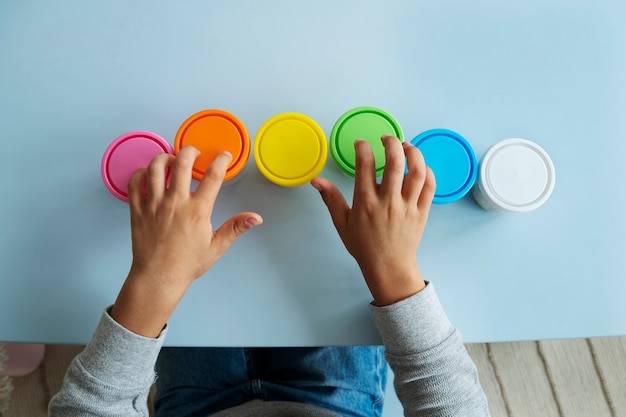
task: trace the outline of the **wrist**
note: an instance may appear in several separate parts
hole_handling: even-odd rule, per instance
[[[111,310],[110,316],[122,326],[136,334],[147,337],[158,337],[171,315],[186,292],[187,287],[177,286],[165,286],[131,273],[125,281]]]
[[[375,305],[382,307],[395,303],[408,298],[423,290],[426,285],[420,270],[416,262],[400,267],[392,267],[380,270],[367,270],[362,268],[363,275],[374,300]]]

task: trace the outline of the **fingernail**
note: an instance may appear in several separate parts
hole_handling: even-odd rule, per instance
[[[261,224],[261,223],[257,218],[253,217],[249,218],[248,218],[245,223],[248,228],[252,228],[257,226]]]
[[[315,182],[311,182],[312,187],[316,189],[316,190],[321,192],[322,190],[322,188],[319,183]]]
[[[232,154],[228,151],[223,151],[222,153],[227,156],[231,158],[232,158]]]
[[[381,136],[381,140],[387,137],[393,137],[393,135],[389,134],[384,134]]]

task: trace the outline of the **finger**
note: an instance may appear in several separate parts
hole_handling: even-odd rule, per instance
[[[129,203],[132,211],[140,207],[145,200],[145,186],[147,171],[147,167],[142,167],[134,172],[131,176],[128,183],[128,191]]]
[[[385,151],[385,166],[381,186],[383,193],[392,195],[401,193],[405,170],[405,154],[402,143],[398,138],[390,135],[383,135],[381,138]]]
[[[162,199],[166,189],[166,174],[168,166],[174,157],[171,154],[163,153],[154,157],[147,168],[147,173],[146,182],[148,198],[152,200],[159,201]]]
[[[422,191],[427,174],[427,167],[423,155],[419,149],[410,143],[404,143],[403,147],[407,160],[408,172],[406,175],[402,189],[403,196],[409,201],[417,201]]]
[[[185,195],[189,194],[191,185],[193,164],[200,153],[198,150],[191,146],[186,146],[181,149],[175,158],[171,163],[171,177],[169,189],[171,193]]]
[[[426,177],[419,197],[417,202],[418,210],[423,212],[427,214],[429,211],[435,194],[436,186],[436,179],[434,173],[430,167],[426,167]]]
[[[311,181],[311,185],[319,191],[323,201],[327,207],[335,228],[341,237],[346,228],[347,220],[350,208],[342,194],[332,182],[326,179],[317,177]]]
[[[375,192],[376,182],[376,177],[375,160],[370,143],[359,138],[354,144],[355,148],[355,178],[354,197],[353,202],[360,200],[361,196],[370,194]]]
[[[221,256],[232,244],[235,240],[245,232],[263,223],[263,219],[259,214],[251,212],[246,212],[244,213],[238,213],[227,220],[215,231],[211,245],[216,247],[218,256]]]
[[[203,178],[196,190],[195,197],[203,201],[208,210],[212,211],[215,200],[223,182],[226,171],[232,159],[232,155],[228,152],[220,152],[214,159],[205,171]]]

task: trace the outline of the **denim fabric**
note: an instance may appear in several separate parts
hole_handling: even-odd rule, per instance
[[[293,348],[162,348],[157,363],[157,392],[154,402],[156,417],[204,417],[254,399],[269,401],[288,401],[304,403],[324,408],[346,417],[377,417],[382,415],[383,396],[387,377],[387,364],[384,358],[384,347],[353,347]]]

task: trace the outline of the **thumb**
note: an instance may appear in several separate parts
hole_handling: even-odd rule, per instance
[[[258,213],[246,212],[234,215],[223,223],[218,229],[214,231],[213,240],[212,244],[219,248],[219,253],[225,252],[238,237],[248,230],[263,223],[263,219]]]
[[[320,192],[322,198],[327,207],[335,227],[341,236],[345,229],[350,208],[347,203],[344,197],[337,187],[329,180],[322,178],[316,178],[311,181],[311,185]]]

